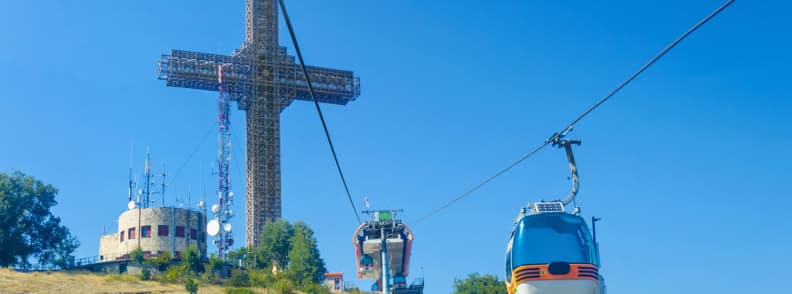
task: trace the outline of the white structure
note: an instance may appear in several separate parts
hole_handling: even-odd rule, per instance
[[[128,259],[129,253],[139,247],[143,250],[145,257],[156,256],[164,252],[170,252],[173,257],[178,257],[189,245],[197,245],[202,257],[206,257],[206,215],[202,212],[185,208],[167,207],[133,208],[122,212],[118,219],[118,231],[100,237],[99,261],[110,261]]]

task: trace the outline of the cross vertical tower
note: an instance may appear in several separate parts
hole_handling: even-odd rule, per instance
[[[242,48],[235,50],[231,56],[175,50],[161,57],[159,64],[158,78],[165,81],[168,86],[217,91],[219,86],[217,76],[219,66],[223,66],[223,80],[231,100],[237,102],[239,108],[246,112],[246,144],[247,148],[246,189],[246,246],[256,246],[263,224],[281,217],[280,136],[280,112],[294,100],[312,100],[306,82],[299,66],[278,42],[278,13],[277,0],[246,0],[246,36]],[[343,105],[358,98],[360,91],[359,80],[352,72],[318,67],[307,67],[317,99],[321,102]]]

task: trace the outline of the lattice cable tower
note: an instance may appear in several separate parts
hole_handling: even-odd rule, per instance
[[[246,112],[246,246],[255,246],[259,243],[257,239],[264,224],[281,217],[280,130],[280,113],[294,100],[312,101],[306,81],[294,58],[286,53],[286,49],[278,44],[278,13],[277,0],[246,0],[246,34],[244,44],[230,56],[177,50],[162,56],[159,62],[158,78],[166,81],[167,86],[215,91],[219,91],[218,66],[227,65],[223,73],[223,83],[230,101],[236,101],[239,108]],[[343,105],[358,98],[360,91],[360,81],[352,72],[312,66],[307,68],[317,100],[324,103]]]
[[[233,193],[230,190],[230,173],[229,175],[231,141],[230,134],[230,99],[228,93],[227,87],[223,80],[223,65],[218,65],[218,90],[219,92],[218,105],[218,205],[212,207],[212,211],[215,215],[217,223],[217,238],[215,241],[218,251],[218,255],[221,259],[225,256],[225,252],[233,245],[233,238],[230,220],[234,215],[231,209]]]

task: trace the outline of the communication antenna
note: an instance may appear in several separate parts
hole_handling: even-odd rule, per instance
[[[130,159],[129,164],[128,193],[128,201],[132,203],[132,195],[134,190],[135,190],[133,178],[133,166],[132,168],[133,162],[134,141],[133,140],[130,144]]]
[[[217,69],[219,89],[218,108],[219,112],[217,121],[219,134],[218,139],[218,157],[217,161],[218,171],[218,203],[212,206],[212,212],[216,218],[207,224],[207,231],[213,236],[217,237],[214,241],[217,247],[219,257],[223,258],[226,252],[233,244],[230,220],[233,216],[233,212],[231,208],[233,194],[230,190],[230,177],[229,173],[230,157],[230,98],[228,94],[227,86],[223,80],[223,65],[219,65]]]
[[[164,207],[165,207],[165,201],[166,181],[166,165],[167,164],[163,163],[163,171],[161,175],[162,177],[161,190],[162,202],[161,206]]]
[[[143,208],[148,208],[150,202],[151,190],[151,166],[150,153],[150,149],[147,145],[147,152],[145,164],[144,175],[144,181],[143,200],[142,204],[141,202]]]

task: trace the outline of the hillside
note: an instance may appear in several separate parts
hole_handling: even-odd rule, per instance
[[[134,276],[122,275],[108,275],[86,272],[61,272],[21,273],[6,269],[0,269],[0,293],[122,293],[186,293],[185,289],[183,284],[173,284],[154,281],[141,281]],[[203,294],[224,293],[225,287],[210,285],[201,285],[198,292]],[[275,292],[260,288],[251,288],[255,293],[266,294],[274,294]]]

